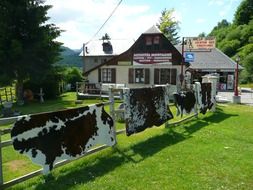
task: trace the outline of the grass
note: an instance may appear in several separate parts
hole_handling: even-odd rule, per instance
[[[253,88],[253,83],[250,83],[246,84],[240,84],[239,86],[242,88]]]
[[[252,160],[253,146],[253,110],[251,106],[226,104],[227,105],[219,105],[215,113],[208,113],[176,127],[168,128],[164,128],[164,126],[148,129],[143,132],[128,137],[123,134],[117,136],[118,143],[115,147],[106,149],[97,153],[88,156],[61,167],[53,170],[51,176],[39,176],[10,188],[19,190],[24,189],[35,189],[39,190],[50,189],[104,189],[179,189],[253,189],[253,164]],[[3,149],[4,180],[6,181],[39,168],[31,163],[27,158],[14,152],[12,147]],[[72,100],[70,93],[60,101],[52,102],[49,104],[46,103],[41,106],[30,105],[23,108],[22,112],[29,110],[29,106],[35,106],[32,111],[51,109],[51,107],[56,109],[65,107],[76,107]],[[117,123],[117,128],[123,128],[124,124]],[[88,104],[93,102],[83,101]],[[172,107],[174,114],[176,110]],[[53,103],[59,107],[54,107]]]

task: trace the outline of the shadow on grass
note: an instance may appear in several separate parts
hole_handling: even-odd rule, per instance
[[[224,113],[221,109],[217,109],[217,112],[209,116],[202,119],[195,119],[188,122],[182,126],[177,126],[182,128],[184,131],[177,132],[174,128],[170,128],[166,129],[164,134],[155,136],[131,146],[125,149],[120,149],[114,146],[112,153],[108,154],[108,152],[103,158],[103,155],[98,156],[94,162],[90,162],[86,165],[83,163],[76,166],[69,171],[64,170],[56,179],[54,177],[46,176],[46,183],[41,183],[36,186],[36,189],[40,190],[45,189],[55,189],[56,186],[59,189],[68,189],[76,185],[86,183],[93,180],[97,177],[102,176],[112,171],[116,168],[124,164],[131,163],[139,163],[147,158],[152,156],[160,151],[165,148],[176,144],[192,137],[192,134],[203,128],[207,126],[211,123],[218,123],[223,121],[230,117],[238,116]]]
[[[69,189],[69,188],[79,184],[87,183],[87,182],[95,180],[96,177],[102,176],[109,172],[113,170],[117,167],[127,162],[127,161],[124,157],[117,153],[113,153],[113,154],[106,157],[99,157],[97,161],[94,160],[94,164],[90,163],[87,165],[83,164],[71,169],[71,171],[65,173],[64,171],[56,178],[53,176],[49,174],[50,175],[44,177],[45,181],[45,183],[41,183],[37,185],[35,189],[39,190],[50,189],[55,189],[55,188],[63,190],[64,189]]]
[[[224,113],[222,109],[218,107],[217,107],[215,112],[211,115],[209,117],[205,117],[204,116],[203,121],[205,121],[209,123],[219,123],[231,117],[235,117],[240,115],[234,114],[230,114]]]

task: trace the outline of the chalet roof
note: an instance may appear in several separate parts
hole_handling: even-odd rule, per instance
[[[85,52],[82,51],[79,56],[113,56],[118,55],[127,50],[134,42],[134,40],[124,39],[111,39],[113,40],[109,40],[109,41],[112,46],[112,51],[108,52],[103,51],[103,40],[93,40],[86,44],[85,45],[84,50],[85,48]]]
[[[163,33],[154,25],[145,32],[142,34],[158,34]]]
[[[198,50],[184,51],[186,52],[190,52],[194,53],[194,62],[190,62],[191,65],[190,68],[195,69],[199,69],[214,70],[218,69],[222,70],[234,70],[236,67],[236,62],[226,55],[221,51],[218,48],[214,48],[214,49],[203,51]],[[176,47],[181,54],[182,52],[182,46],[180,45],[176,46]],[[239,65],[239,69],[243,69],[243,67]]]

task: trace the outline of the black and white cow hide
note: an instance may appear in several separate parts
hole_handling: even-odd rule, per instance
[[[194,111],[195,103],[196,105],[196,100],[195,95],[193,91],[183,91],[181,92],[172,94],[174,95],[175,105],[177,109],[177,115],[181,115],[181,118],[185,112],[186,113],[188,114]]]
[[[105,144],[112,147],[116,142],[112,118],[105,112],[103,104],[99,104],[97,105],[87,106],[78,108],[65,110],[61,111],[44,113],[24,116],[18,119],[18,120],[14,125],[11,131],[11,136],[13,143],[14,149],[22,154],[26,154],[33,162],[42,166],[44,175],[45,174],[52,170],[56,162],[67,159],[72,159],[83,155],[93,146],[99,144]]]
[[[196,82],[196,88],[198,96],[198,103],[199,105],[200,113],[205,114],[208,109],[210,110],[214,107],[215,103],[215,98],[212,92],[212,83],[202,83]]]
[[[126,132],[127,136],[130,136],[131,134],[140,132],[155,125],[156,126],[160,126],[168,120],[173,118],[172,112],[170,110],[165,101],[165,95],[166,87],[155,87],[153,88],[143,88],[129,89],[125,89],[124,93],[125,107]]]

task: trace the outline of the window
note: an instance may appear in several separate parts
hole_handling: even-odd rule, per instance
[[[177,71],[176,69],[155,69],[154,72],[154,84],[168,84],[166,83],[176,85]]]
[[[170,71],[170,69],[161,69],[160,72],[160,84],[165,84],[169,82],[170,80],[170,74],[171,76]]]
[[[153,42],[155,44],[159,44],[160,42],[160,36],[155,36]]]
[[[107,60],[108,59],[101,59],[101,63],[105,63]]]
[[[99,82],[110,83],[115,83],[116,81],[116,69],[114,68],[102,68],[104,69],[99,69]]]
[[[135,69],[135,76],[134,78],[135,80],[134,79],[135,83],[144,83],[144,69]]]
[[[150,36],[146,36],[145,41],[146,39],[146,45],[148,46],[152,45],[152,37]]]
[[[154,48],[154,50],[159,50],[160,48],[160,36],[155,36],[153,40]]]
[[[139,68],[135,68],[137,69],[130,68],[129,71],[129,83],[145,84],[149,84],[150,83],[149,80],[149,74],[150,70],[149,69]]]
[[[102,69],[102,82],[111,82],[112,76],[112,74],[111,69]]]
[[[94,60],[94,63],[98,63],[98,59],[96,57]]]

